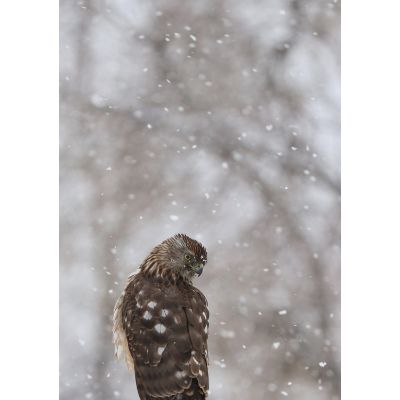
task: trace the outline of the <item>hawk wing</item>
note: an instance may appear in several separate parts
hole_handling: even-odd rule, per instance
[[[208,390],[207,347],[209,313],[205,296],[197,289],[188,285],[166,285],[162,283],[142,278],[138,275],[127,287],[122,306],[122,321],[130,354],[133,359],[138,389],[141,399],[166,398],[182,393],[189,398],[201,399],[205,397]]]

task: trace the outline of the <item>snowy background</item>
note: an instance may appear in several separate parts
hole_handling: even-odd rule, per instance
[[[204,274],[195,282],[209,300],[211,314],[209,339],[211,400],[267,399],[332,400],[340,399],[340,102],[340,2],[333,0],[238,0],[166,1],[103,0],[61,1],[60,6],[61,195],[60,350],[60,399],[138,399],[134,380],[122,362],[115,364],[111,339],[111,311],[129,273],[133,272],[154,245],[181,231],[200,240],[207,248],[210,257]]]

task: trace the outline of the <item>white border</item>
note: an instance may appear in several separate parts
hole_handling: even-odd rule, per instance
[[[0,216],[1,270],[0,280],[1,328],[1,397],[20,399],[27,398],[56,399],[58,395],[58,2],[11,1],[1,3],[0,44],[0,99],[1,103],[0,178],[1,197]]]
[[[371,2],[353,1],[345,4],[342,21],[343,88],[342,111],[342,143],[343,215],[342,238],[343,242],[342,275],[342,341],[343,399],[389,399],[399,397],[397,383],[399,368],[399,329],[400,303],[399,216],[400,198],[399,194],[400,122],[399,80],[400,70],[399,56],[400,24],[399,3],[392,1]]]

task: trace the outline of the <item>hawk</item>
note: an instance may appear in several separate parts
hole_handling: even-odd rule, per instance
[[[206,299],[202,292],[191,284],[196,275],[200,276],[207,261],[207,253],[203,245],[184,234],[178,234],[162,242],[154,248],[140,266],[137,272],[129,276],[127,286],[114,307],[113,326],[113,338],[117,358],[123,353],[129,370],[134,370],[138,393],[141,400],[198,400],[207,398],[209,384],[208,375],[208,351],[207,347],[209,316]]]

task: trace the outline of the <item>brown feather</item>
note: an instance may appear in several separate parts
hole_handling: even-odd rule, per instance
[[[138,273],[131,278],[121,298],[117,303],[114,318],[114,327],[119,316],[122,323],[122,328],[130,355],[133,361],[138,392],[141,400],[166,399],[170,400],[189,399],[193,400],[206,399],[209,385],[208,378],[208,360],[207,347],[209,314],[205,296],[196,288],[179,274],[178,270],[172,268],[174,259],[168,264],[171,254],[180,257],[180,246],[184,246],[195,253],[197,257],[205,262],[207,258],[207,254],[203,246],[185,235],[180,234],[163,242],[153,250],[143,263]]]

